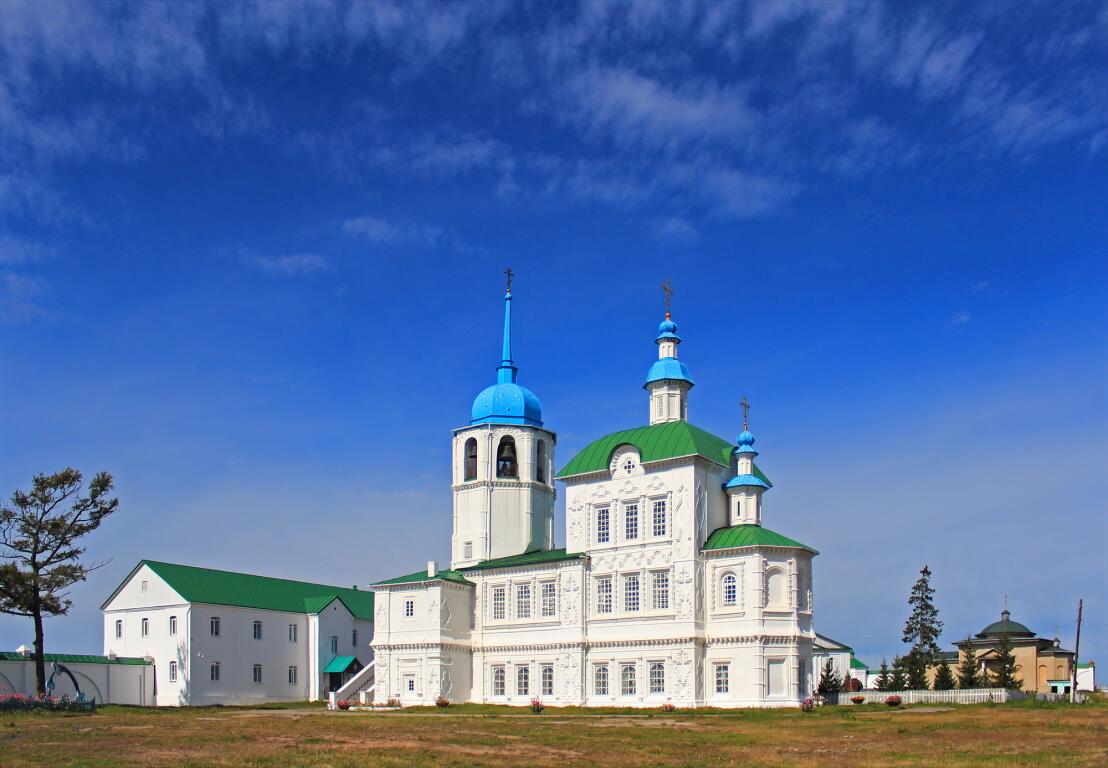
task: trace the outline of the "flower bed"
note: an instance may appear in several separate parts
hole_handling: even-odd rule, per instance
[[[541,714],[544,710],[544,706],[540,699],[536,698],[533,698],[530,703],[531,711],[535,714]]]
[[[859,705],[863,704],[865,701],[865,696],[861,695],[856,695],[851,697],[851,700],[854,704]]]
[[[57,697],[33,697],[20,694],[10,694],[8,695],[0,695],[0,711],[9,712],[20,711],[75,712],[93,712],[95,708],[95,699],[73,699],[67,696]]]
[[[895,694],[886,698],[885,702],[888,706],[893,707],[899,706],[902,702],[901,696]]]

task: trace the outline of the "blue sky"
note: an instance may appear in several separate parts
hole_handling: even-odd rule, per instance
[[[504,266],[515,269],[515,349],[521,381],[541,396],[560,466],[592,438],[647,421],[647,396],[641,389],[662,308],[659,281],[672,279],[684,358],[698,383],[689,404],[692,422],[730,438],[740,429],[738,399],[749,395],[762,466],[777,484],[766,500],[766,525],[815,546],[817,627],[874,663],[899,651],[908,590],[922,564],[930,564],[950,642],[996,619],[1006,594],[1014,617],[1072,647],[1077,598],[1087,600],[1082,657],[1108,656],[1108,416],[1108,215],[1108,5],[1103,3],[875,4],[866,3],[496,4],[67,4],[4,2],[0,20],[0,494],[29,485],[32,474],[67,467],[114,472],[122,507],[89,541],[89,557],[111,562],[73,590],[73,615],[47,621],[49,648],[79,652],[101,647],[98,604],[141,557],[345,584],[364,584],[449,557],[449,429],[465,423],[473,396],[495,378]],[[0,649],[31,641],[29,621],[0,617]]]

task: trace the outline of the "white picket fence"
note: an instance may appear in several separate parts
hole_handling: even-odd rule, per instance
[[[1028,695],[1019,690],[988,688],[977,689],[929,690],[879,691],[869,689],[853,693],[843,692],[827,698],[839,704],[851,704],[853,697],[864,696],[864,703],[884,703],[890,695],[899,695],[903,704],[931,703],[940,704],[957,704],[1002,703],[1026,699]]]

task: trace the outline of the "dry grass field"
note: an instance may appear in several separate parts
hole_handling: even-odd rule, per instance
[[[380,713],[330,713],[315,707],[272,709],[201,708],[159,711],[108,707],[93,715],[0,714],[0,768],[35,766],[469,766],[765,766],[816,763],[824,766],[917,765],[935,766],[1024,765],[1108,766],[1108,707],[1098,703],[1075,707],[1025,703],[998,706],[922,707],[893,711],[876,705],[827,707],[810,714],[793,711],[638,713],[550,710],[538,716],[515,709],[471,705]]]

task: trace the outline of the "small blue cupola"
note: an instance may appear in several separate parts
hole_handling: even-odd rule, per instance
[[[745,397],[741,401],[744,414],[743,431],[738,435],[736,447],[732,451],[735,475],[722,486],[729,497],[730,521],[732,525],[743,524],[761,524],[761,494],[772,486],[755,466],[752,459],[759,454],[753,447],[755,439],[748,427],[749,400]]]
[[[651,365],[643,389],[649,389],[652,383],[660,381],[676,381],[687,382],[689,389],[695,384],[685,363],[677,359],[676,347],[682,341],[677,334],[678,325],[671,319],[668,310],[665,319],[658,325],[658,334],[655,341],[659,348],[659,358]]]
[[[695,384],[685,363],[677,359],[677,345],[682,341],[677,334],[677,325],[671,318],[670,303],[673,292],[668,279],[661,285],[666,297],[665,319],[659,324],[655,342],[658,347],[658,358],[651,366],[643,386],[650,394],[650,425],[674,421],[688,421],[688,392]]]
[[[510,276],[505,301],[502,358],[497,370],[497,383],[484,389],[475,399],[472,406],[470,424],[511,424],[541,427],[543,423],[541,402],[530,390],[516,383],[518,369],[513,362],[511,344],[511,307]]]

